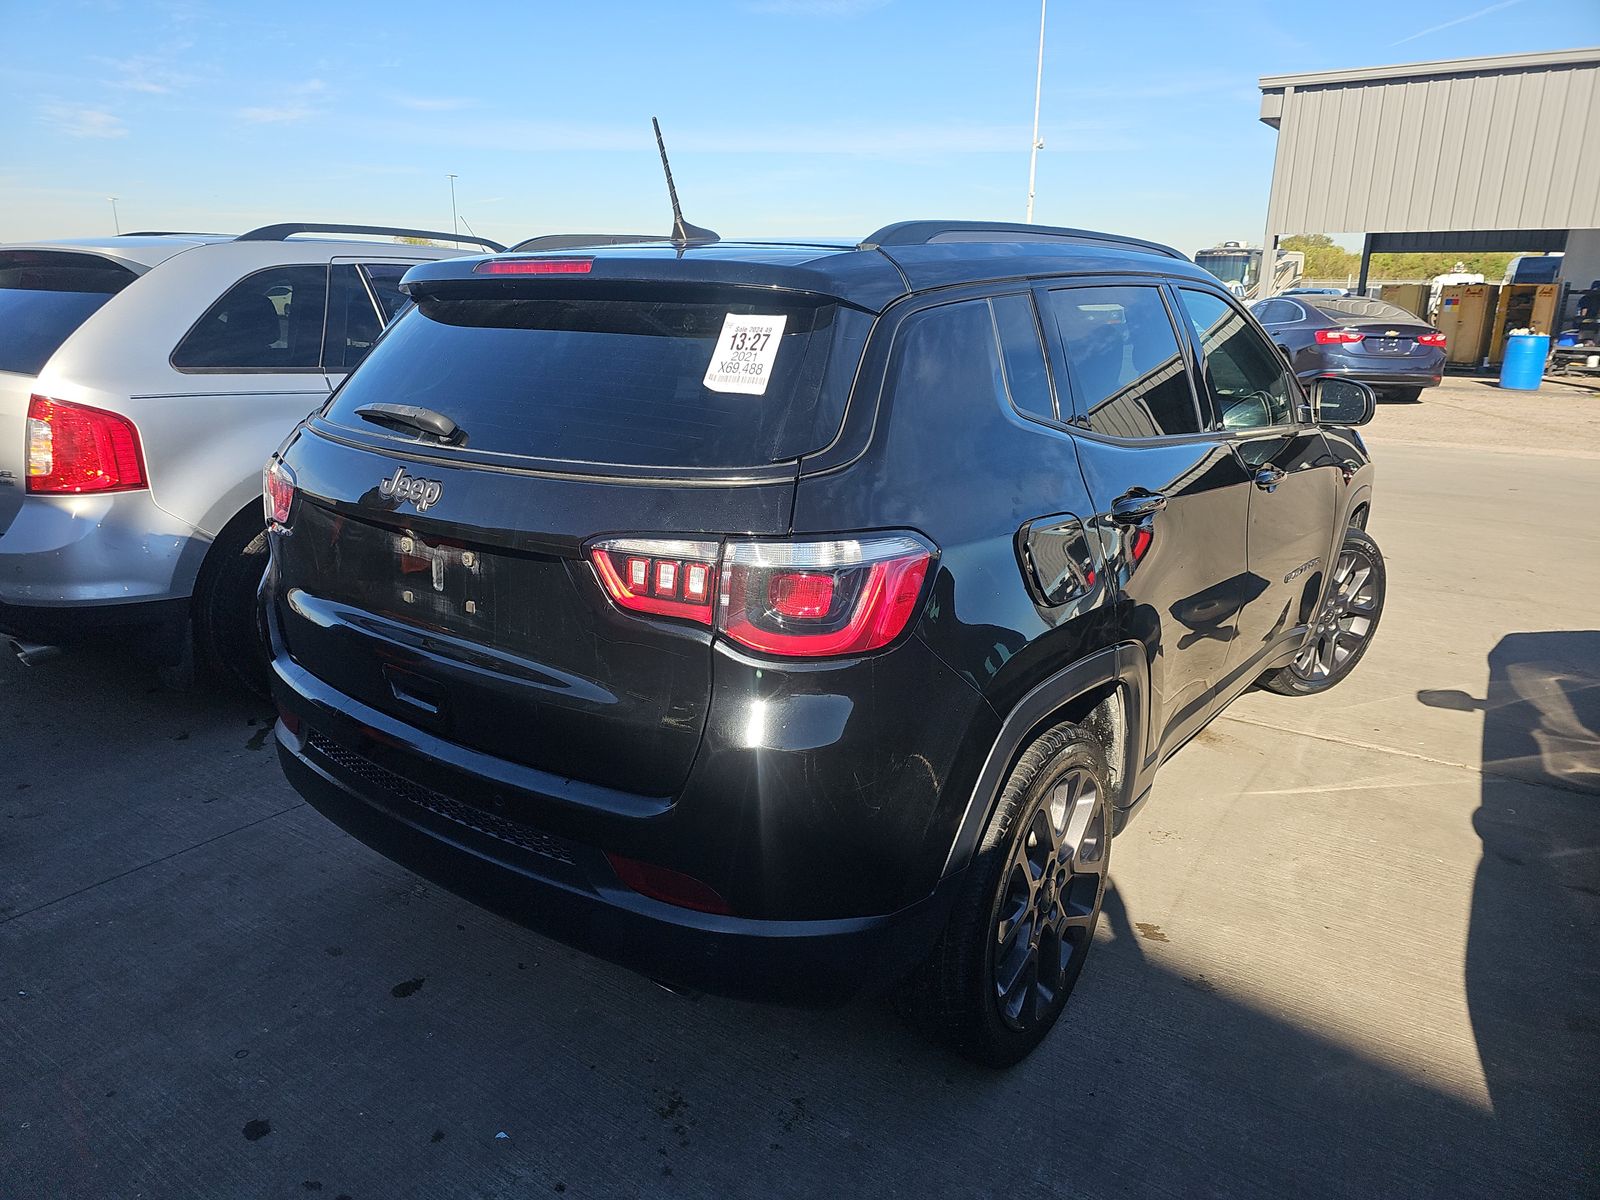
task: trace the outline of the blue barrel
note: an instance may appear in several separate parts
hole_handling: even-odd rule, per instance
[[[1549,349],[1549,337],[1545,335],[1513,335],[1507,337],[1499,382],[1500,388],[1510,390],[1537,390],[1542,383],[1543,371]]]

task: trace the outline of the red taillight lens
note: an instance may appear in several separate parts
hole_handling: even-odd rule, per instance
[[[608,853],[606,857],[624,885],[635,892],[680,907],[713,914],[730,915],[732,910],[717,892],[702,881],[681,872],[614,854]]]
[[[590,273],[592,269],[592,259],[580,259],[552,258],[548,259],[489,259],[479,262],[474,268],[474,274],[497,275],[565,275]]]
[[[34,395],[30,399],[27,422],[27,492],[47,494],[88,494],[143,489],[147,484],[138,433],[132,421],[118,414]]]
[[[856,539],[812,542],[746,542],[729,544],[723,554],[718,629],[733,641],[756,651],[785,656],[814,657],[860,653],[882,648],[899,635],[915,615],[933,552],[922,540],[904,534]]]
[[[899,635],[914,617],[934,551],[924,541],[909,534],[810,542],[730,542],[720,549],[716,543],[644,538],[605,539],[591,545],[589,553],[604,592],[622,610],[679,618],[714,627],[733,641],[756,651],[792,657],[817,657],[868,652],[883,647]]]
[[[265,515],[268,523],[280,529],[288,525],[296,487],[295,479],[291,470],[277,458],[272,458],[264,469],[263,486]]]
[[[1358,331],[1346,329],[1319,329],[1314,332],[1314,341],[1319,344],[1351,344],[1361,342],[1365,335]]]
[[[598,541],[590,549],[590,557],[608,597],[620,608],[654,615],[683,618],[710,627],[713,617],[713,582],[716,576],[717,543],[654,539],[622,539]]]
[[[1417,336],[1416,340],[1421,345],[1437,347],[1445,347],[1447,343],[1447,336],[1441,332],[1432,332]]]

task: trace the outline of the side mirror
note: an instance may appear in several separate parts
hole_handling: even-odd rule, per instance
[[[1311,398],[1315,422],[1319,424],[1341,426],[1358,426],[1370,422],[1375,415],[1376,394],[1368,384],[1340,377],[1320,377],[1311,382]]]

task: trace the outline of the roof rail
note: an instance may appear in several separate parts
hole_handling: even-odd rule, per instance
[[[506,248],[498,243],[479,237],[434,231],[382,226],[294,222],[264,226],[239,235],[236,241],[282,241],[295,234],[312,232],[375,235],[421,238],[436,241],[466,243],[485,247],[494,252],[501,252]]]
[[[661,242],[670,240],[666,235],[623,234],[547,234],[528,238],[509,247],[510,251],[544,250],[557,250]]]
[[[139,230],[117,235],[128,237],[157,237],[166,236],[189,237],[225,237],[230,235],[219,234],[214,232],[201,231]]]
[[[881,247],[922,245],[937,242],[1001,241],[1005,242],[1054,241],[1111,245],[1152,253],[1187,261],[1187,257],[1177,250],[1162,244],[1138,238],[1074,228],[999,222],[921,220],[894,223],[877,230],[861,241],[862,247]]]

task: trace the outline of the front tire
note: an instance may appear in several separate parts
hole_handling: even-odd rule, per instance
[[[1104,747],[1090,734],[1074,724],[1061,724],[1042,735],[1024,753],[1011,772],[955,904],[949,924],[929,960],[907,984],[906,1008],[927,1033],[984,1066],[1009,1067],[1024,1058],[1043,1040],[1060,1016],[1088,956],[1105,892],[1111,836],[1110,789]]]
[[[1329,586],[1329,594],[1315,615],[1311,633],[1291,664],[1264,675],[1258,682],[1261,688],[1283,695],[1296,696],[1319,694],[1336,686],[1347,677],[1366,653],[1381,617],[1386,587],[1386,568],[1378,544],[1361,529],[1348,528]]]

